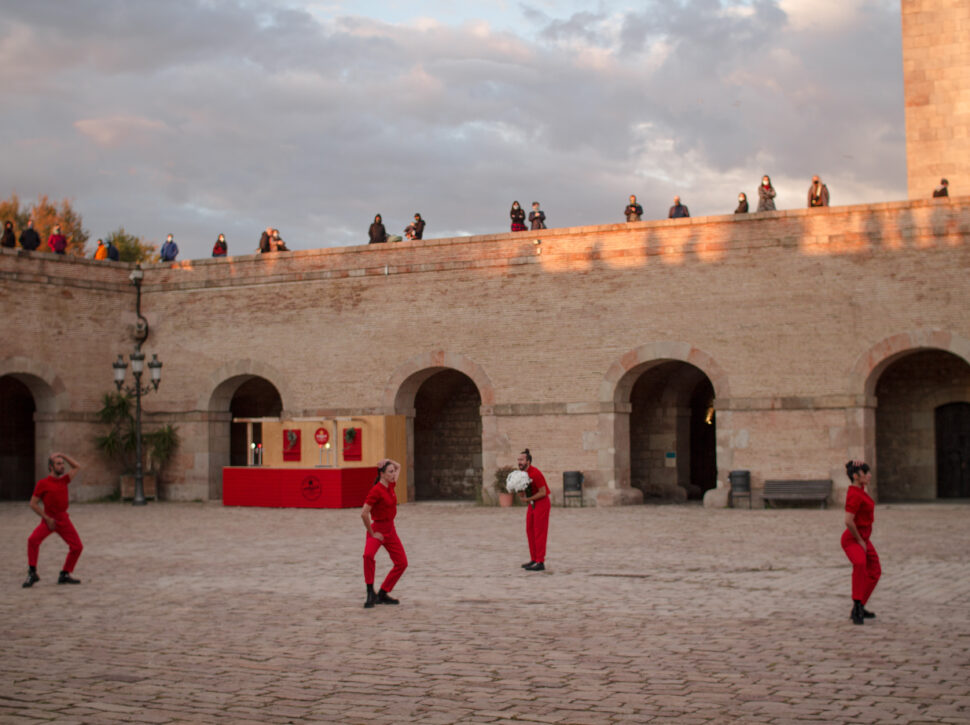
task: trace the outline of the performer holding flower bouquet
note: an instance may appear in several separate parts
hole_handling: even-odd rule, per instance
[[[532,455],[527,447],[517,458],[518,471],[512,471],[507,480],[507,487],[510,492],[518,492],[521,500],[528,504],[526,523],[526,530],[531,559],[521,567],[529,571],[543,571],[545,557],[549,518],[551,507],[550,490],[542,473],[532,465]]]
[[[378,476],[362,507],[361,516],[367,533],[363,557],[365,581],[367,589],[367,595],[364,607],[371,608],[376,604],[396,605],[400,602],[389,595],[396,583],[407,567],[408,563],[404,548],[396,533],[394,522],[396,514],[397,500],[394,488],[400,471],[400,464],[390,459],[384,459],[378,463]],[[375,569],[375,556],[382,545],[386,549],[394,565],[384,580],[378,593],[374,593]]]

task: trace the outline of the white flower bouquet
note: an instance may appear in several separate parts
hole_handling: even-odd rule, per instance
[[[531,484],[531,480],[526,472],[521,470],[515,470],[510,473],[506,480],[506,488],[508,492],[512,493],[528,491]]]

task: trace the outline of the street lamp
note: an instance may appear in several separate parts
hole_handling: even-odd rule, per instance
[[[132,386],[124,386],[127,366],[122,354],[119,354],[116,361],[112,363],[115,384],[119,392],[123,392],[127,395],[134,395],[136,403],[135,420],[136,459],[135,470],[135,489],[133,505],[142,506],[147,504],[144,494],[144,482],[142,458],[141,410],[141,396],[157,390],[161,380],[162,363],[158,359],[157,354],[153,354],[148,364],[151,386],[141,384],[141,378],[144,371],[145,355],[140,348],[149,335],[149,328],[147,320],[140,312],[140,287],[145,273],[137,266],[128,277],[136,288],[136,313],[138,320],[134,336],[135,342],[134,351],[129,354],[134,381]]]

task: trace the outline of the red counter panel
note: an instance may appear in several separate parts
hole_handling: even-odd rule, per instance
[[[223,471],[223,505],[228,506],[294,507],[305,508],[353,508],[362,506],[365,498],[377,476],[377,469],[373,467],[340,469],[312,468],[308,469],[249,467],[225,467]]]

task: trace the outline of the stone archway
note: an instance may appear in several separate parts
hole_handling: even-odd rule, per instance
[[[493,411],[495,395],[491,381],[481,366],[463,355],[437,350],[411,358],[393,372],[384,389],[383,406],[388,413],[406,416],[407,439],[407,474],[409,500],[436,497],[435,490],[453,491],[448,497],[474,498],[482,487],[484,475],[494,469],[497,456],[495,445],[497,428]],[[435,455],[426,445],[435,446],[449,420],[460,421],[466,433],[459,437],[465,441],[451,462],[435,461]],[[476,447],[469,442],[476,435],[479,441]],[[427,480],[439,476],[439,484]]]
[[[210,376],[210,393],[205,400],[199,400],[200,407],[207,411],[208,427],[208,499],[213,500],[222,498],[222,469],[226,466],[240,464],[245,465],[246,447],[246,433],[232,424],[233,417],[282,417],[288,400],[292,399],[285,387],[278,383],[286,378],[273,367],[253,361],[243,360],[221,367]]]
[[[633,459],[631,455],[631,435],[642,435],[643,428],[631,430],[634,388],[643,375],[656,368],[646,380],[662,381],[672,374],[672,386],[660,385],[661,394],[654,390],[636,394],[656,397],[662,411],[664,406],[681,409],[670,414],[660,413],[660,419],[667,418],[665,425],[679,426],[683,435],[670,439],[680,441],[681,452],[665,450],[661,466],[666,467],[667,453],[675,452],[674,477],[686,483],[681,494],[669,488],[671,496],[702,495],[704,490],[716,484],[718,460],[713,427],[702,431],[713,399],[724,400],[729,394],[729,380],[723,368],[707,353],[687,343],[674,341],[662,341],[641,346],[630,351],[610,366],[600,386],[599,443],[599,467],[596,487],[586,492],[587,497],[599,505],[632,504],[644,500],[642,488],[633,486]],[[703,453],[690,454],[690,441],[692,431],[699,443],[703,438]],[[643,456],[636,466],[641,479],[645,464]],[[719,430],[716,438],[723,439],[727,435]],[[634,419],[633,424],[639,426],[647,424]],[[643,383],[650,389],[654,385]]]

